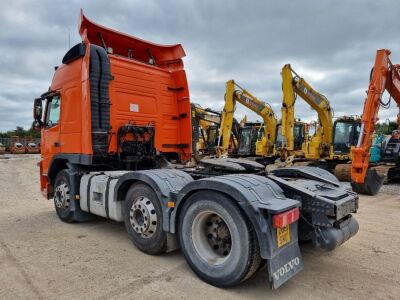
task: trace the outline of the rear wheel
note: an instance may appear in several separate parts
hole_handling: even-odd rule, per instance
[[[70,223],[74,222],[74,213],[71,209],[71,201],[73,201],[71,193],[71,185],[70,181],[69,176],[66,170],[61,170],[57,175],[55,180],[54,189],[54,202],[56,211],[58,216],[61,220],[65,222]]]
[[[166,233],[162,228],[162,210],[159,199],[151,187],[142,183],[136,183],[131,186],[126,195],[124,206],[124,220],[126,229],[133,244],[142,251],[151,254],[157,254],[165,252],[166,248]]]
[[[255,232],[251,224],[243,214],[237,205],[228,197],[221,193],[209,191],[202,191],[194,194],[186,201],[180,213],[179,224],[179,239],[183,253],[188,263],[192,269],[201,279],[210,284],[221,287],[226,287],[235,285],[249,278],[257,270],[261,263],[259,248]]]

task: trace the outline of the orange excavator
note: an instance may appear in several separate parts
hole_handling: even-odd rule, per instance
[[[377,51],[374,67],[371,72],[370,82],[362,116],[361,130],[357,145],[352,150],[352,174],[351,172],[353,190],[359,193],[365,193],[373,195],[378,192],[383,182],[383,178],[374,170],[369,168],[369,164],[370,148],[372,144],[372,138],[378,118],[379,106],[388,107],[392,98],[400,109],[400,64],[395,65],[391,62],[389,57],[391,52],[385,48]],[[385,91],[389,92],[390,98],[385,104],[381,97]],[[399,163],[395,168],[400,168]]]

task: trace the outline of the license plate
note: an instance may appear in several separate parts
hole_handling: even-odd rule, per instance
[[[290,242],[290,232],[289,225],[286,226],[282,228],[277,228],[277,243],[278,247],[281,247]]]

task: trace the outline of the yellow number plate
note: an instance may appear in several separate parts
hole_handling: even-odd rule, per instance
[[[277,243],[278,247],[281,247],[286,244],[290,242],[290,232],[289,225],[286,226],[282,228],[277,228]]]

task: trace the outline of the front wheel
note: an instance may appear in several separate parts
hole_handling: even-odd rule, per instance
[[[71,193],[71,185],[69,175],[66,170],[61,170],[57,175],[55,180],[54,189],[54,201],[56,212],[59,218],[64,222],[70,223],[74,222],[74,211],[71,210],[71,201],[73,201]]]
[[[180,213],[179,222],[179,238],[183,254],[192,270],[202,279],[206,282],[212,285],[222,287],[233,286],[251,277],[261,264],[261,260],[257,238],[251,223],[246,218],[236,203],[233,203],[229,197],[221,193],[210,191],[202,191],[194,194],[187,200]]]

